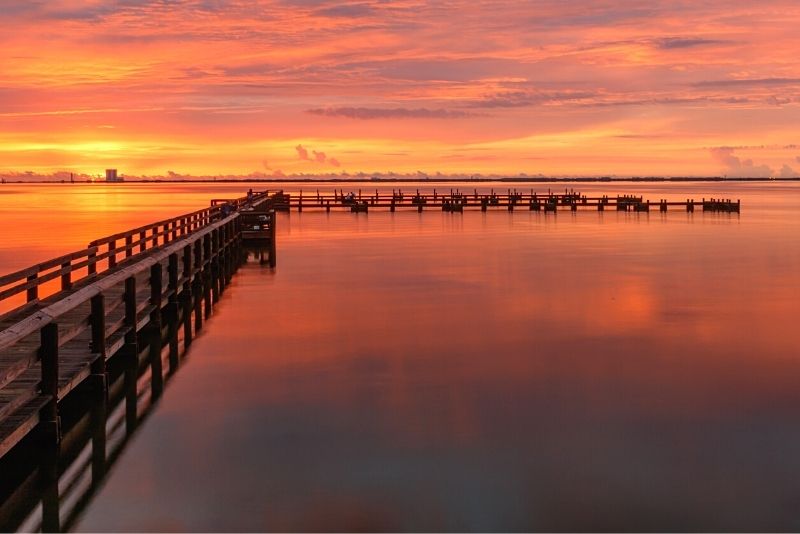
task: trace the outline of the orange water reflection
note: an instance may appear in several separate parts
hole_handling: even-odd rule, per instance
[[[279,218],[279,264],[274,273],[252,262],[239,272],[154,414],[137,436],[79,526],[84,530],[785,530],[797,529],[800,470],[795,451],[800,447],[800,335],[796,327],[800,309],[800,217],[800,188],[793,184],[723,184],[744,203],[741,216],[701,214],[535,213],[293,213]],[[632,190],[649,188],[654,198],[703,194],[714,185],[659,186],[628,184],[603,186]]]

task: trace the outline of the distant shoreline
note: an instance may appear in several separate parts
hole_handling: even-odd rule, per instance
[[[794,178],[734,178],[712,177],[591,177],[576,178],[518,177],[490,178],[320,178],[236,179],[133,179],[115,182],[80,180],[72,182],[68,180],[4,180],[0,185],[7,184],[103,184],[160,183],[270,183],[422,183],[477,183],[496,182],[519,183],[532,183],[617,182],[659,183],[668,182],[793,182],[800,181],[800,177]]]

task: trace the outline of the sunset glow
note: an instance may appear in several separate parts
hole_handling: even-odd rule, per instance
[[[277,176],[297,174],[366,173],[605,175],[641,175],[796,177],[800,169],[800,63],[799,4],[790,0],[767,0],[761,3],[615,0],[570,2],[550,0],[494,2],[365,1],[345,3],[320,0],[247,2],[235,0],[128,1],[54,0],[43,2],[1,2],[0,174],[7,177],[72,172],[95,175],[112,165],[128,176]]]

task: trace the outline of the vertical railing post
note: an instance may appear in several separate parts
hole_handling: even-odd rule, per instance
[[[146,243],[147,241],[146,236],[146,232],[147,231],[143,230],[139,232],[139,251],[140,253],[145,251],[147,247]]]
[[[96,268],[97,270],[96,261],[96,249],[97,245],[96,241],[94,241],[89,243],[89,248],[92,249],[87,256],[88,265],[87,266],[87,271],[88,275],[96,274]]]
[[[133,248],[132,244],[133,238],[132,234],[127,234],[125,238],[125,254],[126,258],[131,257],[133,254]]]
[[[71,274],[71,260],[65,262],[61,264],[61,290],[67,290],[72,287]]]
[[[108,269],[116,267],[117,262],[116,259],[116,240],[111,239],[108,243]]]
[[[38,285],[37,281],[38,275],[38,268],[37,271],[32,274],[27,276],[26,281],[28,283],[34,283],[31,287],[27,288],[26,294],[27,302],[30,302],[38,299]]]

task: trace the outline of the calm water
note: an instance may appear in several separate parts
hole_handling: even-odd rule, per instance
[[[293,213],[279,217],[278,267],[273,271],[252,262],[241,269],[154,412],[130,442],[77,526],[78,530],[251,530],[799,530],[800,522],[800,184],[571,184],[585,194],[639,192],[650,198],[742,198],[742,215],[693,213],[504,212]],[[121,186],[1,186],[0,271],[5,272],[82,246],[93,238],[206,205],[211,196],[240,196],[242,186],[130,185]],[[515,186],[544,192],[548,185]]]

